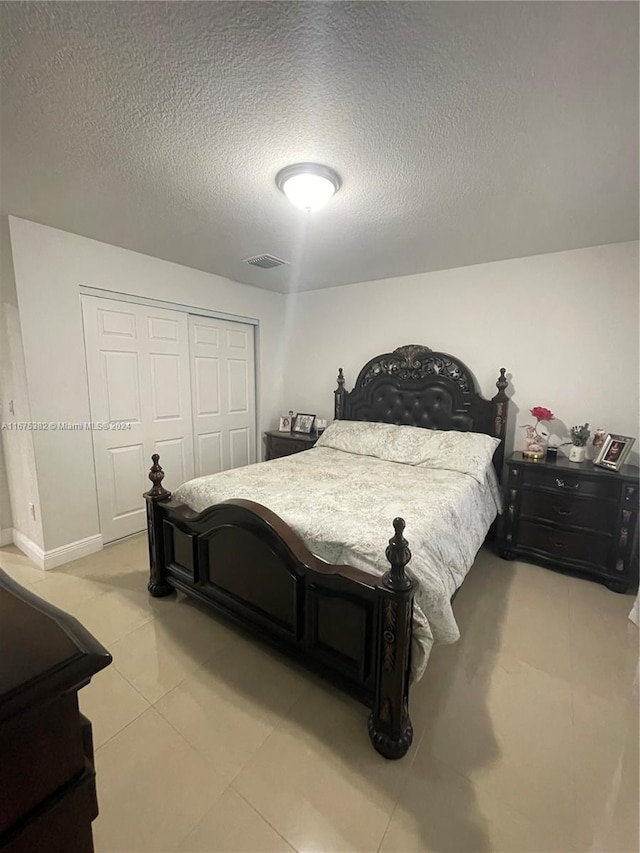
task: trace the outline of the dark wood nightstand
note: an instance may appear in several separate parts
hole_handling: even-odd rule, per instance
[[[524,460],[521,453],[515,453],[507,462],[508,472],[502,528],[499,538],[499,554],[506,559],[524,558],[534,562],[591,575],[616,592],[625,592],[638,585],[638,522],[639,468],[625,465],[620,472],[609,471],[587,462],[575,464],[562,457],[554,462]]]
[[[274,430],[265,432],[266,452],[266,460],[274,459],[293,454],[310,449],[314,445],[318,438],[317,434],[309,435],[300,433],[284,432]]]

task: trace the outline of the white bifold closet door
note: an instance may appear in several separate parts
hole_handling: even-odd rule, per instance
[[[195,463],[196,476],[201,476],[245,465],[256,461],[254,329],[252,325],[199,316],[189,315]]]
[[[256,462],[254,329],[251,325],[93,296],[82,296],[82,305],[92,421],[127,427],[123,429],[93,430],[93,441],[101,531],[105,543],[143,530],[147,524],[142,493],[151,487],[148,477],[152,454],[158,452],[166,476],[163,485],[171,491],[188,479]]]
[[[94,454],[101,530],[105,543],[145,529],[145,505],[141,493],[151,486],[148,476],[152,453],[159,453],[166,474],[164,485],[171,490],[194,476],[188,321],[186,313],[107,299],[83,296],[82,301],[90,402],[92,421],[127,427],[93,431]]]

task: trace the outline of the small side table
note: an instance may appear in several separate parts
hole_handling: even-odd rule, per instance
[[[266,460],[275,459],[290,455],[310,449],[315,443],[318,437],[316,434],[308,435],[300,433],[284,432],[275,430],[265,432],[266,452]]]

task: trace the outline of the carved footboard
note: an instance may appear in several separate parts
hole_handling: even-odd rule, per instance
[[[411,555],[403,533],[405,522],[398,517],[386,554],[392,568],[383,578],[346,565],[331,565],[315,557],[292,530],[270,510],[249,500],[229,500],[197,513],[171,500],[171,493],[162,487],[163,472],[156,454],[149,477],[154,486],[146,493],[150,566],[149,593],[163,597],[177,588],[203,601],[337,683],[372,708],[369,723],[370,738],[375,749],[387,759],[402,758],[411,744],[413,733],[408,709],[409,675],[413,601],[417,583],[404,572]]]

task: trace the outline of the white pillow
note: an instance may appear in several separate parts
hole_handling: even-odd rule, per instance
[[[491,468],[494,454],[496,449],[500,443],[501,439],[481,433],[437,430],[427,430],[431,435],[427,456],[423,462],[419,463],[420,467],[457,471],[471,476],[479,482],[482,482],[487,470]]]
[[[341,420],[336,420],[326,429],[316,444],[350,453],[374,457],[387,461],[429,468],[456,471],[470,475],[479,480],[483,477],[492,460],[495,451],[501,440],[481,433],[438,430],[409,426]]]

